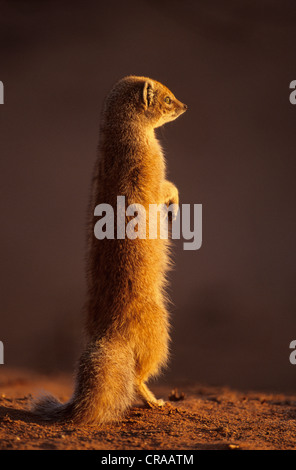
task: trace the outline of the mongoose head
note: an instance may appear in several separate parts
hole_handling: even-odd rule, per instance
[[[174,120],[187,110],[187,105],[178,100],[170,90],[160,82],[146,78],[143,87],[143,92],[144,114],[153,127],[159,127],[166,123]]]
[[[187,106],[178,100],[169,89],[158,81],[146,77],[128,76],[119,81],[113,88],[107,98],[105,108],[105,116],[114,122],[117,118],[121,121],[134,121],[149,128],[154,128],[159,127],[166,123],[174,120],[187,110]]]

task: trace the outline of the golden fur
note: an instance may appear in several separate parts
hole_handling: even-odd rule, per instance
[[[169,267],[169,241],[160,239],[116,239],[109,239],[97,240],[94,235],[94,208],[101,203],[108,203],[113,207],[116,215],[117,195],[125,196],[126,207],[134,203],[141,203],[148,211],[148,204],[178,204],[178,192],[175,186],[165,179],[165,163],[162,151],[154,133],[155,128],[175,119],[186,110],[187,106],[178,101],[169,89],[157,81],[144,77],[128,76],[119,81],[107,96],[102,114],[98,160],[95,167],[91,194],[87,263],[88,295],[86,313],[86,325],[87,345],[78,364],[75,390],[71,399],[64,404],[49,396],[40,399],[35,405],[34,411],[45,419],[54,420],[68,419],[86,423],[101,423],[118,419],[138,395],[150,406],[163,405],[162,400],[157,400],[146,385],[148,378],[156,375],[168,361],[169,323],[165,292],[166,273]]]

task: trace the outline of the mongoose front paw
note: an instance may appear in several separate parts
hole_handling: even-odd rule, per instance
[[[177,218],[178,213],[179,209],[179,206],[174,202],[170,202],[168,206],[168,207],[171,206],[169,211],[168,214],[168,218],[170,222],[175,221]]]

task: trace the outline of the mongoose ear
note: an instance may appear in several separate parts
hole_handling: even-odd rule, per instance
[[[145,106],[145,107],[149,107],[151,105],[153,98],[154,95],[152,83],[148,81],[147,80],[144,84],[143,91],[143,99]]]

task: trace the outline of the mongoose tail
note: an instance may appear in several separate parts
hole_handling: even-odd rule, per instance
[[[131,348],[121,340],[108,340],[105,338],[90,344],[81,356],[77,371],[75,391],[71,399],[64,404],[51,395],[46,395],[34,403],[32,409],[33,413],[47,421],[72,421],[76,423],[97,424],[118,420],[132,403],[135,397],[134,358]]]

